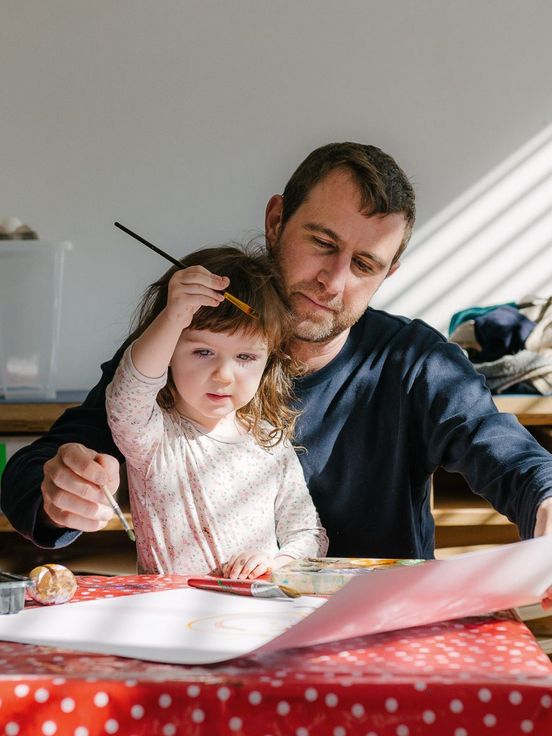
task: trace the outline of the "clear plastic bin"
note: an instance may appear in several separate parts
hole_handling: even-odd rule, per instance
[[[68,242],[34,241],[0,241],[0,394],[7,400],[55,399],[57,358],[59,339],[64,257],[66,252],[72,249],[72,244]]]

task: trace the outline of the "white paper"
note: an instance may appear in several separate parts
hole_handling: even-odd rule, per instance
[[[357,576],[328,600],[306,596],[290,601],[270,601],[216,592],[187,589],[157,592],[41,608],[31,608],[14,615],[0,616],[0,639],[131,657],[168,663],[203,664],[224,661],[256,651],[268,651],[308,645],[430,623],[538,602],[552,583],[552,539],[551,535],[535,539],[414,566],[389,568]]]
[[[224,661],[253,651],[314,611],[326,600],[305,596],[292,600],[262,600],[241,596],[186,588],[110,598],[46,607],[25,609],[16,615],[0,616],[0,639],[98,653],[117,655],[167,663],[202,664]]]
[[[540,601],[552,583],[552,535],[505,545],[488,550],[463,554],[442,560],[434,560],[415,566],[389,568],[354,577],[339,593],[332,596],[323,608],[262,647],[263,651],[302,646],[409,627],[516,607]]]

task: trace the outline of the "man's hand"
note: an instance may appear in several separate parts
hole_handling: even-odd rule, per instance
[[[552,497],[551,497],[544,500],[537,510],[536,520],[534,532],[535,537],[552,534]],[[545,597],[542,601],[542,607],[548,609],[552,608],[552,587],[550,587],[546,593]]]
[[[44,464],[44,478],[41,486],[44,510],[48,520],[56,526],[90,532],[102,529],[113,516],[113,511],[102,490],[102,486],[106,485],[113,494],[119,486],[119,463],[114,457],[96,452],[77,443],[69,443],[61,446],[55,456]]]

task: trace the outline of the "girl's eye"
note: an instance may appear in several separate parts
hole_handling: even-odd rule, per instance
[[[250,362],[256,360],[256,356],[249,354],[238,354],[237,356],[237,360],[241,362]]]
[[[205,349],[197,349],[193,351],[193,355],[194,355],[201,358],[205,358],[210,356],[213,354],[211,350]]]

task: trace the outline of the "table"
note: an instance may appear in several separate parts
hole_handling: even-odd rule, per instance
[[[197,667],[159,664],[113,656],[84,654],[37,646],[0,642],[0,734],[10,736],[94,736],[100,734],[179,736],[185,734],[208,736],[405,736],[422,735],[459,736],[531,734],[541,736],[552,734],[552,665],[525,626],[510,611],[288,651],[240,658],[224,664]],[[91,576],[81,577],[74,601],[186,586],[186,576],[129,576],[109,578]]]

